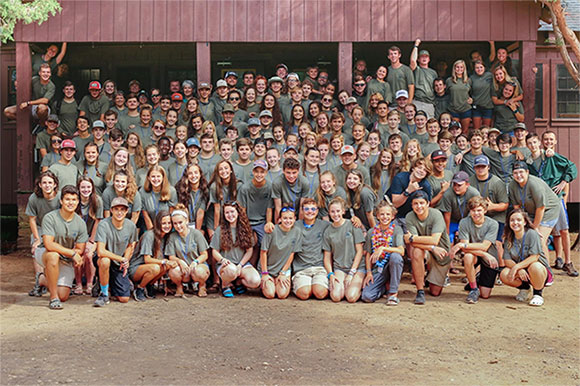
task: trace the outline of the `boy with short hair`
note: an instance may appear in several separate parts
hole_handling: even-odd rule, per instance
[[[58,178],[60,187],[63,187],[67,185],[71,185],[76,186],[77,180],[80,175],[78,169],[75,164],[72,163],[76,152],[76,145],[74,141],[69,139],[61,141],[60,152],[61,157],[60,157],[59,161],[49,167],[49,171],[55,174]]]
[[[201,136],[201,151],[197,158],[198,160],[198,164],[202,170],[203,174],[207,181],[210,181],[216,165],[220,161],[221,157],[215,153],[215,147],[214,138],[210,133],[206,133]]]
[[[300,164],[296,159],[290,158],[286,158],[283,164],[283,173],[274,182],[272,186],[272,197],[274,201],[275,219],[275,224],[279,223],[281,206],[287,203],[292,205],[295,208],[300,208],[303,201],[308,196],[309,187],[305,178],[299,174]],[[301,212],[298,217],[301,218]]]
[[[252,172],[253,166],[250,158],[252,153],[253,146],[252,141],[248,138],[241,138],[236,141],[237,157],[236,161],[233,164],[234,173],[238,181],[245,183],[252,179]]]

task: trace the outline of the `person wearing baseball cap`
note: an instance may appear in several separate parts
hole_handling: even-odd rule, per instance
[[[254,140],[261,137],[261,124],[260,119],[256,118],[250,118],[247,122],[247,134],[250,139]]]
[[[405,109],[408,104],[409,104],[408,101],[409,95],[408,91],[403,89],[404,90],[400,90],[396,91],[395,95],[396,109],[401,115],[402,123],[406,123],[405,113]],[[405,122],[403,122],[404,119]]]
[[[51,138],[56,135],[59,135],[59,128],[60,124],[59,117],[55,114],[50,114],[46,120],[46,130],[40,131],[36,136],[35,144],[35,148],[39,150],[41,158],[43,158],[48,154],[52,153],[53,148],[52,145]]]
[[[285,64],[281,63],[276,66],[276,76],[282,79],[286,79],[286,78],[288,75],[289,70],[287,66]]]
[[[448,158],[446,153],[442,150],[439,149],[432,152],[430,156],[433,167],[432,169],[432,173],[427,179],[427,180],[431,186],[433,197],[431,201],[431,206],[440,209],[443,196],[450,186],[453,175],[452,171],[447,169]]]
[[[406,214],[404,222],[407,230],[404,236],[405,243],[409,246],[413,276],[417,291],[414,303],[418,305],[425,305],[425,280],[429,281],[429,290],[432,296],[441,296],[452,260],[448,254],[451,245],[443,216],[438,209],[430,208],[430,195],[422,189],[418,189],[410,194],[412,210]],[[425,275],[426,265],[428,269],[427,276]]]
[[[430,61],[430,53],[425,49],[418,50],[421,43],[421,39],[416,39],[411,55],[409,67],[413,71],[415,83],[413,102],[419,111],[420,110],[425,112],[428,118],[433,118],[435,115],[435,100],[434,81],[439,77],[436,71],[429,67]]]
[[[442,198],[441,203],[440,210],[443,214],[448,232],[450,237],[450,241],[453,242],[458,229],[459,221],[468,216],[469,212],[467,206],[467,202],[473,197],[479,196],[479,192],[469,184],[469,175],[463,171],[459,171],[454,174],[451,183],[451,189],[447,189]]]
[[[216,90],[214,94],[211,98],[211,100],[214,105],[215,122],[220,122],[222,119],[222,111],[224,106],[227,102],[228,91],[229,91],[228,87],[228,83],[223,79],[219,79],[216,83]]]
[[[48,170],[55,174],[58,178],[59,182],[59,187],[61,188],[67,185],[71,185],[76,186],[79,175],[78,169],[72,161],[74,160],[77,149],[76,143],[70,139],[66,139],[61,142],[60,151],[60,158],[57,162],[50,166]]]
[[[272,76],[268,81],[268,85],[270,90],[274,96],[278,99],[280,98],[280,94],[283,86],[284,84],[284,80],[278,76]]]
[[[252,178],[240,187],[237,198],[241,206],[246,209],[250,225],[256,234],[258,241],[254,248],[255,259],[257,258],[265,231],[266,224],[270,224],[273,229],[273,217],[272,184],[266,178],[268,170],[268,165],[265,160],[259,159],[253,162],[252,173]]]
[[[528,132],[526,125],[522,122],[519,122],[515,125],[513,133],[516,140],[514,145],[512,147],[512,151],[516,150],[522,153],[523,157],[527,160],[531,157],[531,152],[526,143]],[[489,131],[488,134],[489,137]]]
[[[431,171],[430,164],[427,159],[422,157],[413,161],[410,172],[401,172],[394,176],[390,187],[386,194],[397,209],[397,218],[404,219],[407,214],[412,211],[410,198],[413,193],[418,191],[422,191],[427,194],[428,200],[431,201],[432,195],[432,188],[427,179]]]
[[[183,102],[183,98],[184,99],[182,94],[178,92],[171,94],[171,98],[172,108],[180,112],[182,107]]]
[[[91,81],[88,88],[89,92],[89,95],[85,95],[82,99],[78,107],[79,112],[79,116],[85,116],[92,122],[96,120],[100,120],[104,121],[104,115],[107,110],[109,110],[109,99],[105,97],[101,98],[102,94],[102,85],[97,81]]]
[[[490,162],[487,156],[482,154],[474,157],[474,164],[475,174],[469,177],[470,186],[476,189],[482,197],[488,201],[488,207],[486,215],[490,217],[498,222],[498,233],[496,239],[495,245],[498,251],[500,266],[504,266],[502,257],[503,249],[503,235],[505,216],[509,203],[508,194],[504,182],[498,177],[490,172]]]
[[[95,307],[103,307],[109,303],[109,284],[110,286],[110,295],[115,298],[121,303],[128,303],[131,293],[131,284],[128,274],[129,264],[138,240],[138,234],[136,225],[126,217],[129,210],[129,205],[125,197],[116,197],[111,202],[110,210],[111,216],[100,221],[97,227],[95,240],[97,244],[97,265],[99,272],[99,279],[101,291],[94,304]]]
[[[198,84],[197,92],[199,105],[199,109],[205,121],[210,120],[215,122],[215,116],[214,103],[210,99],[212,91],[212,87],[211,82],[203,81]]]
[[[231,90],[235,89],[237,84],[238,78],[238,74],[234,71],[227,71],[224,78],[226,82],[229,89]]]
[[[363,166],[358,164],[355,162],[357,158],[355,150],[353,146],[349,145],[346,145],[342,147],[340,155],[341,161],[342,159],[342,164],[335,167],[332,171],[336,179],[337,185],[341,187],[346,190],[346,179],[348,172],[352,170],[356,170],[360,171],[363,176],[364,184],[371,186],[370,185],[370,177],[368,169]]]
[[[549,253],[547,245],[548,238],[555,226],[562,228],[560,231],[561,236],[565,236],[565,212],[562,202],[545,181],[538,177],[530,175],[528,164],[523,161],[516,161],[513,166],[513,179],[508,186],[509,190],[509,203],[516,209],[523,209],[533,222],[534,228],[540,232],[542,236],[542,247],[544,257],[549,260]],[[576,271],[572,265],[570,265],[568,276],[577,276]],[[550,281],[547,285],[551,285]]]

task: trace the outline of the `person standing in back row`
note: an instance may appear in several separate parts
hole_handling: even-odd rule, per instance
[[[415,93],[415,81],[413,71],[407,66],[400,62],[401,54],[401,50],[398,46],[393,46],[388,49],[388,57],[391,63],[388,69],[387,81],[394,92],[401,90],[405,90],[409,93],[408,97],[407,104],[412,104]]]
[[[413,102],[417,108],[417,110],[421,110],[427,113],[428,118],[433,118],[435,115],[435,102],[434,81],[438,77],[437,72],[429,67],[430,59],[430,52],[424,49],[419,51],[419,46],[422,40],[418,39],[415,42],[411,55],[410,62],[410,67],[413,72],[415,80],[415,89]]]

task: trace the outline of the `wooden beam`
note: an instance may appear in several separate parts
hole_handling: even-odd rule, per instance
[[[340,42],[338,46],[338,73],[339,85],[338,89],[341,90],[343,89],[351,93],[352,85],[352,77],[353,55],[353,46],[352,42]]]
[[[32,191],[33,179],[33,137],[31,134],[31,109],[29,108],[22,110],[18,108],[17,117],[16,142],[17,140],[16,164],[13,166],[19,170],[17,175],[18,203],[20,208],[25,206],[30,193],[23,193]],[[16,42],[16,49],[17,87],[17,105],[22,102],[29,101],[31,97],[31,83],[32,73],[30,48],[28,43],[24,42]]]
[[[524,41],[520,43],[521,63],[521,75],[524,98],[523,102],[525,115],[525,123],[529,131],[535,131],[534,123],[535,121],[535,74],[532,69],[536,66],[536,41]]]
[[[201,82],[208,82],[212,83],[211,74],[211,46],[209,42],[196,42],[196,52],[197,74],[197,82],[198,86]]]

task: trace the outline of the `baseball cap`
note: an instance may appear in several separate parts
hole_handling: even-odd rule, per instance
[[[273,140],[275,139],[272,133],[268,131],[263,134],[264,141],[265,140]]]
[[[59,123],[59,117],[55,114],[50,114],[46,120],[48,122],[54,122]]]
[[[183,99],[183,96],[179,93],[173,93],[171,96],[171,101],[181,101],[182,103]]]
[[[527,163],[522,161],[515,161],[513,165],[513,169],[514,171],[518,169],[530,170],[529,169]]]
[[[425,111],[421,110],[417,111],[415,116],[422,116],[427,118],[427,113]]]
[[[201,82],[198,88],[199,89],[211,89],[211,85],[207,82]]]
[[[519,123],[516,123],[514,127],[514,131],[519,129],[526,130],[527,130],[527,128],[525,124],[526,123],[521,122],[517,122]]]
[[[89,83],[89,85],[88,89],[91,90],[99,90],[101,89],[101,85],[100,82],[96,81],[93,81]]]
[[[356,103],[354,104],[358,103],[356,98],[352,96],[350,97],[348,97],[345,103],[345,105],[346,105],[354,103]]]
[[[397,99],[401,97],[409,98],[409,94],[408,94],[407,90],[398,90],[395,95],[395,99]]]
[[[93,121],[92,128],[105,128],[105,126],[104,122],[100,120]]]
[[[260,124],[260,122],[258,118],[250,118],[247,123],[247,126],[259,126]]]
[[[285,64],[281,63],[276,65],[276,70],[280,68],[284,68],[287,72],[288,71],[288,67]]]
[[[293,78],[297,80],[298,81],[300,80],[299,75],[296,73],[289,73],[287,77],[288,79]]]
[[[268,166],[266,161],[264,160],[258,159],[260,160],[255,160],[253,164],[253,169],[257,168],[261,168],[265,170],[268,170]]]
[[[148,97],[148,93],[144,90],[140,90],[137,95],[139,96],[144,95],[147,97]]]
[[[76,149],[76,144],[73,140],[69,139],[66,139],[61,142],[60,150],[61,149],[69,148],[73,149]]]
[[[502,132],[499,129],[495,128],[490,128],[488,131],[488,135],[493,132],[495,132],[499,134]]]
[[[123,206],[127,208],[129,208],[129,205],[127,200],[123,197],[115,197],[111,202],[111,203],[110,207],[112,208],[118,206]]]
[[[456,173],[455,173],[452,180],[452,183],[463,183],[469,181],[469,175],[464,171],[460,171]]]
[[[420,50],[418,54],[418,56],[424,56],[422,55],[430,56],[430,54],[428,50]]]
[[[227,73],[226,71],[225,78],[228,78],[229,76],[233,76],[237,78],[238,78],[238,74],[234,71],[228,71]]]
[[[233,105],[226,103],[223,108],[222,113],[228,112],[235,113],[235,111]]]
[[[219,79],[216,83],[216,87],[218,88],[223,87],[227,87],[227,83],[223,79]]]
[[[268,84],[274,83],[275,82],[279,82],[283,84],[284,83],[282,79],[283,78],[281,78],[277,76],[275,76],[271,77],[268,81]]]
[[[297,154],[298,152],[295,146],[291,145],[289,146],[288,146],[284,149],[284,153],[287,153],[289,151],[295,151]]]
[[[254,146],[261,144],[263,145],[267,144],[265,142],[265,139],[262,137],[259,137],[254,140]]]
[[[199,148],[200,148],[200,144],[198,139],[195,137],[191,137],[187,139],[186,144],[187,147],[195,146]]]
[[[264,110],[260,112],[259,117],[260,118],[264,117],[268,117],[272,118],[273,117],[271,112],[268,110]]]
[[[355,154],[355,151],[353,146],[349,145],[344,145],[346,146],[343,146],[341,151],[341,155],[348,153]]]
[[[448,158],[445,152],[441,150],[436,150],[432,152],[431,156],[431,160],[443,159],[447,159]]]
[[[474,167],[477,166],[489,166],[489,159],[487,156],[483,155],[479,155],[474,158]]]
[[[461,129],[462,126],[461,125],[458,121],[452,121],[449,126],[449,129],[456,127]]]

